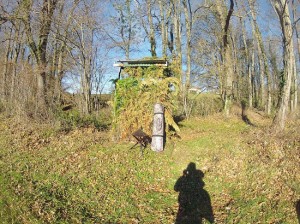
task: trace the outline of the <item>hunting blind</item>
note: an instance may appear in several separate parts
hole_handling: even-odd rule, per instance
[[[114,67],[120,67],[118,78],[115,83],[115,92],[113,105],[114,109],[113,120],[113,135],[116,140],[123,139],[130,139],[132,134],[133,133],[140,128],[149,135],[152,133],[153,117],[153,106],[158,103],[164,107],[165,117],[165,122],[167,126],[172,126],[175,130],[179,131],[179,129],[172,117],[172,112],[175,107],[175,99],[178,92],[179,81],[172,72],[172,66],[169,66],[167,59],[143,59],[141,60],[122,60],[115,62]]]

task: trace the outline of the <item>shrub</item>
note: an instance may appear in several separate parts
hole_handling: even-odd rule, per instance
[[[219,95],[211,93],[196,94],[192,93],[189,96],[190,109],[192,117],[193,116],[206,116],[214,114],[220,112],[223,108],[223,104],[221,99]]]
[[[106,113],[106,115],[104,118],[101,113],[100,115],[94,114],[82,116],[78,110],[72,109],[74,110],[66,111],[58,111],[56,114],[56,118],[60,123],[61,128],[63,131],[67,131],[67,132],[75,128],[84,127],[88,127],[90,126],[95,128],[99,130],[107,129],[110,124],[110,120]]]

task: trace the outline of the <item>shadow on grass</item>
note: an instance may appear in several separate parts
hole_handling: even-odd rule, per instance
[[[299,199],[296,203],[296,207],[295,205],[296,209],[296,212],[298,220],[298,223],[300,224],[300,201]]]
[[[243,101],[241,102],[242,110],[242,120],[247,124],[251,126],[255,126],[250,120],[247,115],[246,110],[246,105],[245,101]]]
[[[191,162],[183,172],[183,174],[177,181],[174,187],[175,191],[179,192],[178,200],[179,206],[175,224],[202,224],[204,218],[211,223],[215,222],[214,221],[214,217],[210,197],[207,191],[203,188],[205,184],[203,180],[204,174],[201,170],[197,170],[195,163]]]

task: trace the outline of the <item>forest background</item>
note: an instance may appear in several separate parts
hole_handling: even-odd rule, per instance
[[[65,0],[0,0],[0,220],[4,223],[174,223],[180,209],[176,182],[191,166],[198,170],[198,176],[207,204],[197,210],[211,210],[210,219],[200,221],[206,223],[213,220],[217,223],[295,223],[300,220],[300,165],[299,84],[300,40],[299,36],[300,0],[66,0]],[[142,158],[132,147],[133,142],[112,141],[112,136],[118,128],[116,124],[125,129],[124,139],[129,140],[135,126],[131,126],[134,119],[148,124],[152,122],[152,107],[158,98],[164,102],[167,122],[173,129],[167,128],[167,142],[164,152],[156,153],[146,149]],[[164,70],[155,66],[144,69],[127,69],[121,74],[122,80],[117,80],[120,71],[113,67],[114,62],[121,59],[168,60],[168,78]],[[151,126],[143,130],[151,135]],[[127,87],[117,92],[115,86]],[[117,113],[124,116],[119,119]]]
[[[11,114],[45,119],[60,110],[62,104],[66,104],[68,92],[76,94],[76,105],[81,115],[85,116],[100,108],[99,94],[112,92],[113,86],[109,80],[117,77],[118,71],[112,69],[113,60],[151,57],[167,58],[177,69],[174,75],[180,79],[180,95],[181,112],[188,116],[193,104],[189,97],[191,88],[201,92],[213,92],[220,96],[224,113],[227,117],[234,102],[244,102],[247,107],[265,111],[267,115],[275,115],[273,126],[279,130],[284,128],[288,109],[292,112],[297,109],[299,80],[297,71],[300,44],[298,32],[299,22],[299,1],[278,0],[274,1],[216,1],[134,0],[119,1],[67,0],[25,0],[21,1],[1,1],[1,37],[1,83],[0,92],[1,108]]]

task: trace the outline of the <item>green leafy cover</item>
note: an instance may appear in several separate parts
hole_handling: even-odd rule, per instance
[[[116,139],[124,139],[129,138],[133,132],[142,127],[144,132],[151,135],[153,116],[153,107],[155,103],[161,103],[165,108],[165,118],[167,126],[172,126],[177,132],[179,129],[172,117],[172,112],[175,107],[176,97],[178,93],[179,81],[177,77],[170,77],[170,71],[164,68],[153,66],[145,68],[126,68],[124,72],[123,79],[118,80],[116,83],[116,90],[113,105],[114,109],[113,130],[113,134]]]

